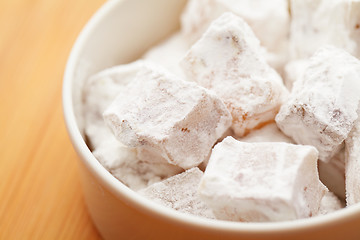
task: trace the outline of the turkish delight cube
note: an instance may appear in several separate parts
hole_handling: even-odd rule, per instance
[[[121,92],[113,103],[104,111],[104,119],[113,131],[118,140],[128,147],[142,147],[158,153],[171,164],[187,169],[197,166],[207,158],[213,145],[231,125],[231,116],[224,104],[215,94],[191,82],[187,82],[170,73],[156,65],[150,63],[140,71],[132,82]]]
[[[145,188],[149,185],[182,172],[181,168],[165,162],[160,163],[156,163],[143,161],[137,158],[136,149],[127,147],[120,143],[114,137],[96,148],[93,152],[93,154],[98,161],[115,177],[131,189],[135,191]]]
[[[280,107],[288,93],[284,85],[280,76],[266,62],[260,52],[259,40],[255,36],[250,27],[239,17],[231,13],[225,13],[212,23],[200,40],[193,45],[181,63],[185,73],[189,79],[194,81],[202,86],[212,90],[222,99],[232,115],[233,119],[232,127],[236,135],[241,136],[246,134],[251,130],[273,120]]]
[[[291,15],[290,38],[290,54],[292,59],[307,58],[312,56],[319,47],[329,44],[345,50],[355,56],[360,57],[359,39],[360,35],[359,30],[360,14],[360,2],[357,0],[290,0]]]
[[[113,67],[104,70],[94,75],[87,80],[85,84],[83,93],[84,109],[84,123],[85,133],[87,137],[89,146],[93,149],[97,148],[109,139],[113,138],[111,130],[106,125],[102,115],[105,110],[114,100],[118,94],[136,75],[138,71],[142,68],[144,63],[141,59],[134,62]]]
[[[171,208],[184,213],[189,213],[198,216],[209,218],[215,218],[211,210],[199,197],[197,190],[200,181],[202,176],[203,176],[203,172],[196,167],[188,170],[182,173],[169,178],[160,182],[153,184],[146,188],[139,191],[140,194],[160,204]]]
[[[315,147],[277,142],[257,143],[247,143],[238,141],[231,137],[227,137],[220,143],[215,146],[206,169],[198,190],[202,198],[213,211],[214,215],[219,219],[235,221],[255,222],[278,221],[309,217],[317,215],[323,195],[327,192],[327,188],[320,182],[317,169],[317,161],[318,153]]]
[[[295,82],[293,89],[288,100],[282,106],[276,118],[276,121],[280,129],[287,135],[291,137],[299,144],[314,145],[318,150],[320,159],[327,162],[342,148],[344,141],[353,127],[355,122],[358,117],[357,110],[359,105],[360,95],[360,61],[343,50],[330,46],[325,46],[318,50],[310,60],[305,72],[299,80]]]

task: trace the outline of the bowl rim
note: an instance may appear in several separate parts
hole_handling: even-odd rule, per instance
[[[96,159],[88,148],[77,124],[74,109],[72,95],[72,84],[74,80],[74,74],[79,57],[83,46],[94,30],[102,21],[107,15],[113,9],[121,6],[125,0],[111,0],[104,3],[93,15],[79,34],[72,48],[66,64],[63,81],[62,96],[62,100],[63,114],[67,130],[73,146],[85,166],[112,194],[138,209],[156,217],[165,219],[169,221],[189,227],[201,228],[208,231],[223,231],[235,233],[281,233],[319,228],[326,225],[339,223],[344,220],[349,220],[360,217],[360,204],[344,208],[331,213],[310,218],[289,221],[262,223],[252,223],[234,222],[204,218],[182,213],[160,205],[144,197],[127,187],[107,171]]]

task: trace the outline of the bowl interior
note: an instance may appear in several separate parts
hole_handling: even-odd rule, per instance
[[[282,223],[251,223],[247,224],[205,219],[179,213],[159,206],[129,190],[102,167],[94,157],[86,145],[83,134],[82,103],[81,93],[85,80],[94,73],[112,66],[130,62],[141,56],[143,52],[179,28],[179,16],[187,0],[130,0],[116,1],[112,0],[106,3],[94,16],[88,23],[80,35],[73,48],[68,61],[64,78],[63,96],[64,114],[68,130],[76,151],[81,155],[85,165],[115,194],[142,209],[184,224],[190,224],[205,228],[220,229],[230,231],[290,231],[294,229],[314,227],[336,222],[346,218],[360,218],[360,205],[344,209],[328,215]]]

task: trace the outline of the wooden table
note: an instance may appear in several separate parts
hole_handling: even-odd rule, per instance
[[[66,61],[72,45],[81,29],[94,12],[100,7],[105,0],[76,0],[72,1],[56,0],[0,0],[0,160],[0,239],[101,239],[93,225],[87,212],[80,185],[75,152],[72,147],[66,131],[62,114],[61,99],[62,79]]]

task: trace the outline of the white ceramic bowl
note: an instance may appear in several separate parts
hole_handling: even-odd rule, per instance
[[[345,239],[360,239],[360,204],[323,216],[293,221],[277,223],[239,223],[205,219],[180,213],[158,205],[140,196],[125,186],[104,169],[91,153],[84,140],[82,132],[81,103],[81,92],[83,83],[86,78],[96,72],[105,68],[134,60],[148,48],[163,39],[179,27],[179,15],[185,4],[186,0],[112,0],[105,3],[92,18],[80,34],[71,52],[66,68],[63,87],[63,104],[65,120],[73,145],[79,156],[80,168],[83,189],[87,205],[92,218],[101,235],[106,239]]]

